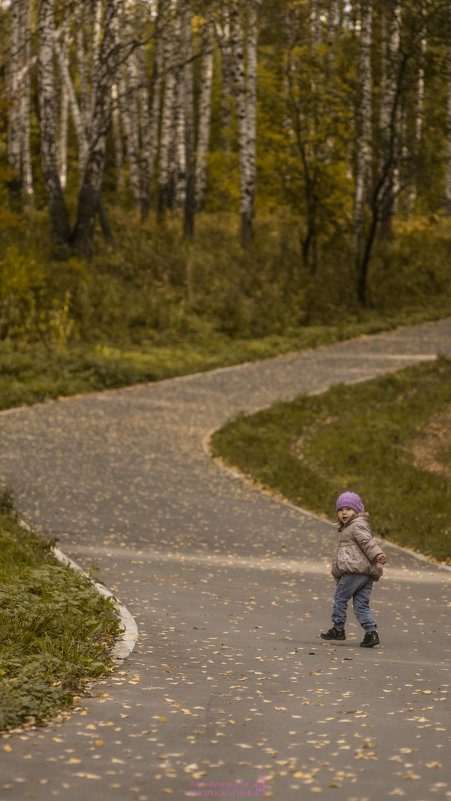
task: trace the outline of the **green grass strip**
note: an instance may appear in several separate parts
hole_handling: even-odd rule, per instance
[[[51,542],[21,527],[7,495],[0,498],[0,552],[2,556],[0,564],[0,731],[28,723],[39,723],[53,716],[64,707],[72,703],[73,699],[82,689],[85,682],[108,672],[114,663],[109,650],[120,628],[111,600],[101,597],[88,579],[57,563],[51,553]]]
[[[348,339],[447,316],[450,312],[449,302],[442,309],[404,310],[390,316],[367,313],[360,318],[350,318],[331,325],[308,325],[259,338],[233,338],[217,331],[207,324],[175,341],[164,343],[144,342],[138,345],[120,347],[107,344],[56,345],[48,348],[41,344],[16,344],[6,341],[0,343],[0,410],[66,396],[134,385],[264,358],[291,351],[316,347]]]
[[[449,426],[443,421],[443,438],[440,446],[440,421],[449,407],[451,395],[451,360],[441,357],[435,362],[422,364],[357,385],[338,385],[319,396],[301,396],[293,402],[277,404],[269,409],[250,416],[241,415],[228,423],[212,437],[212,452],[265,486],[300,506],[333,519],[335,515],[334,503],[337,495],[348,489],[358,492],[363,499],[375,532],[397,544],[413,549],[441,562],[451,563],[451,457]],[[437,439],[431,438],[429,427],[432,420]],[[423,445],[423,455],[418,457],[418,443]]]

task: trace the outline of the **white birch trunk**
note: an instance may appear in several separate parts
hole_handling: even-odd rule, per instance
[[[195,132],[194,109],[194,90],[192,34],[192,9],[191,0],[184,0],[182,23],[182,49],[184,61],[183,72],[184,109],[185,129],[185,186],[184,209],[184,233],[188,236],[192,236],[194,229],[195,203]],[[191,293],[191,285],[189,280],[189,293]]]
[[[321,20],[321,13],[320,6],[318,0],[309,0],[309,14],[310,28],[311,40],[314,45],[319,45],[322,39]]]
[[[12,0],[10,8],[10,29],[9,56],[6,72],[7,89],[10,100],[10,104],[8,108],[8,162],[14,173],[13,178],[9,181],[11,199],[18,201],[22,195],[27,203],[33,195],[33,183],[31,162],[30,141],[30,68],[33,62],[30,52],[30,40],[31,36],[30,21],[30,0]]]
[[[8,90],[10,98],[10,105],[8,111],[8,162],[15,174],[10,182],[10,192],[12,198],[20,197],[22,180],[22,165],[21,160],[22,142],[20,112],[19,83],[18,78],[21,68],[20,36],[21,18],[20,0],[12,0],[10,8],[10,23],[11,27],[10,38],[10,50],[8,66]]]
[[[247,144],[249,165],[247,175],[247,179],[248,183],[246,193],[249,199],[252,218],[255,214],[256,166],[257,126],[257,71],[258,65],[257,61],[258,27],[257,8],[254,3],[249,7],[248,28],[247,51]]]
[[[138,110],[140,123],[141,141],[141,162],[140,185],[140,204],[141,218],[144,219],[148,212],[150,204],[150,186],[153,161],[152,145],[150,141],[151,131],[150,119],[149,98],[146,58],[146,54],[143,45],[137,45],[136,56],[139,76],[138,83]],[[137,22],[139,31],[143,29],[145,20],[144,15],[144,8],[142,3],[138,3],[137,10]]]
[[[54,48],[54,0],[40,0],[38,12],[38,91],[40,118],[40,129],[41,161],[43,177],[50,217],[52,232],[57,242],[66,244],[70,235],[69,219],[59,179],[56,142],[56,95],[54,79],[53,54]]]
[[[211,101],[213,78],[213,24],[207,19],[204,40],[204,51],[202,61],[200,88],[198,133],[197,138],[195,180],[195,208],[199,211],[204,207],[207,179],[207,167],[210,135],[211,113]]]
[[[118,68],[120,53],[120,43],[117,37],[115,24],[119,10],[119,0],[106,0],[103,24],[103,36],[100,49],[98,70],[95,89],[95,104],[90,126],[88,154],[85,170],[78,197],[77,212],[72,238],[74,245],[89,256],[92,251],[92,243],[96,216],[99,215],[105,237],[110,234],[103,210],[101,187],[105,158],[111,108],[111,87]]]
[[[31,49],[30,45],[31,35],[31,0],[22,0],[21,48],[23,53],[24,61],[24,73],[22,81],[21,107],[20,112],[22,135],[22,159],[23,181],[23,190],[25,201],[30,202],[34,193],[31,154],[30,135],[31,96],[30,83],[30,73],[29,66],[31,62]]]
[[[359,79],[360,79],[357,121],[356,162],[354,207],[354,248],[357,258],[359,258],[363,235],[364,215],[365,204],[371,172],[371,141],[372,85],[371,62],[372,26],[372,5],[368,2],[363,2],[361,11]]]
[[[398,159],[400,114],[395,112],[399,63],[401,24],[401,0],[393,0],[389,10],[390,16],[388,30],[385,85],[382,100],[381,114],[382,124],[382,138],[383,148],[387,148],[389,142],[393,153],[392,164],[388,172],[384,193],[384,201],[382,206],[381,229],[381,236],[388,236],[391,230],[392,220],[396,205],[399,185],[399,178]]]
[[[82,2],[77,3],[75,7],[76,11],[75,20],[76,32],[75,30],[78,71],[78,76],[80,88],[80,105],[83,122],[83,127],[86,132],[88,130],[90,119],[90,105],[88,87],[88,57],[86,37],[86,25],[85,18],[88,0],[82,0]]]
[[[425,78],[425,59],[427,46],[427,42],[425,34],[425,15],[424,0],[422,0],[421,7],[421,13],[423,20],[423,31],[420,42],[420,49],[418,61],[417,73],[415,107],[414,136],[411,152],[411,157],[415,163],[412,172],[413,178],[410,185],[407,200],[407,209],[408,215],[414,211],[417,196],[416,165],[420,157],[421,141],[422,141],[424,106]]]
[[[58,38],[59,37],[55,37],[55,49],[62,78],[67,96],[76,133],[79,147],[79,173],[81,178],[85,168],[88,149],[88,145],[84,120],[78,104],[71,76],[69,71],[68,56],[67,50],[63,50]]]
[[[173,205],[173,176],[170,163],[171,147],[175,141],[175,124],[174,113],[176,89],[176,39],[173,25],[170,20],[170,5],[169,0],[165,0],[162,4],[162,21],[164,55],[165,83],[161,119],[158,186],[158,209],[160,213]]]
[[[248,92],[246,88],[243,35],[238,6],[234,3],[231,13],[231,44],[233,56],[233,64],[238,132],[239,161],[240,177],[240,211],[242,226],[242,243],[244,247],[248,247],[252,240],[252,222],[254,214],[255,179],[255,138],[252,140],[255,123],[256,79],[256,55],[251,55],[251,71],[248,75]],[[248,43],[249,50],[256,52],[257,37],[256,30],[256,17],[251,12],[249,18]]]
[[[137,33],[134,18],[134,7],[130,0],[124,0],[124,23],[123,32],[125,49],[129,52],[125,67],[125,77],[126,95],[125,102],[129,119],[128,130],[128,145],[127,150],[130,182],[130,186],[134,200],[139,204],[141,199],[140,154],[140,132],[138,105],[139,79],[138,61],[136,47],[133,43],[137,37]]]
[[[159,0],[155,32],[155,42],[153,70],[151,84],[151,98],[150,115],[145,123],[145,117],[142,117],[142,199],[141,212],[143,219],[147,215],[150,207],[151,189],[155,159],[157,154],[160,110],[162,81],[164,66],[163,35],[161,28],[163,20],[162,7],[163,0]],[[141,105],[146,102],[142,98]]]
[[[175,159],[170,170],[173,174],[172,180],[174,183],[174,202],[176,207],[180,208],[184,205],[186,189],[186,145],[185,141],[186,135],[185,102],[184,69],[183,64],[178,64],[176,71],[176,82],[174,115],[175,123],[172,147],[175,154]],[[180,43],[182,51],[182,56],[181,61],[184,62],[183,41],[180,41],[182,29],[181,20],[180,16],[177,16],[175,22],[176,38]]]
[[[65,190],[67,186],[67,156],[68,134],[69,108],[69,101],[67,88],[64,82],[60,94],[60,118],[58,144],[58,165],[60,181],[62,189]]]
[[[94,0],[92,27],[92,40],[91,63],[91,69],[90,73],[91,79],[91,89],[90,106],[88,122],[90,121],[93,115],[95,104],[95,97],[96,77],[99,66],[99,54],[101,38],[103,9],[101,0]]]
[[[116,174],[116,185],[118,190],[122,191],[125,184],[123,170],[123,147],[121,131],[121,122],[119,105],[118,100],[118,89],[117,84],[113,84],[111,91],[112,101],[112,127],[114,151]]]
[[[216,23],[216,34],[219,42],[221,53],[221,116],[222,146],[224,153],[226,163],[230,163],[232,132],[233,100],[234,93],[233,76],[233,56],[231,50],[230,17],[229,10],[224,10],[224,17],[222,24]]]

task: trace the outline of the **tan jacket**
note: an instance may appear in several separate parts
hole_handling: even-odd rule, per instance
[[[379,554],[383,553],[373,536],[367,513],[362,513],[350,519],[343,527],[339,528],[339,542],[335,551],[332,563],[332,575],[337,579],[347,573],[353,573],[371,575],[375,580],[379,579],[383,572],[382,565],[376,561]]]

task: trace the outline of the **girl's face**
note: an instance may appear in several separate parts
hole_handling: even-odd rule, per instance
[[[356,511],[350,507],[345,507],[340,508],[338,512],[338,518],[344,525],[353,517],[357,515]]]

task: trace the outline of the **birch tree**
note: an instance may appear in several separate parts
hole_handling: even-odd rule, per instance
[[[447,138],[446,145],[446,167],[445,190],[445,202],[444,211],[446,216],[451,216],[451,3],[448,6],[448,36],[447,71],[447,98],[446,121],[446,134]]]
[[[173,183],[173,176],[170,163],[171,145],[176,141],[174,111],[176,91],[176,68],[177,64],[176,41],[171,16],[170,0],[162,0],[162,29],[164,60],[165,82],[161,116],[160,146],[159,153],[158,194],[158,210],[160,214],[173,205],[174,190]]]
[[[52,232],[57,243],[64,244],[69,241],[70,233],[70,226],[68,214],[59,177],[57,157],[56,132],[56,97],[53,60],[55,35],[54,12],[54,0],[40,0],[38,10],[38,93],[40,117],[40,138],[41,164]]]
[[[357,260],[360,261],[363,234],[365,203],[367,196],[371,174],[371,131],[372,97],[371,55],[372,35],[372,4],[367,0],[361,3],[360,36],[359,87],[358,92],[356,154],[355,181],[354,214],[354,248]]]
[[[194,98],[193,60],[192,37],[192,11],[191,0],[184,0],[182,23],[182,48],[184,61],[183,72],[184,102],[185,130],[185,155],[186,179],[184,205],[184,234],[192,237],[194,230],[195,200],[195,143]]]
[[[8,110],[8,162],[13,171],[13,178],[9,181],[10,197],[13,202],[19,201],[22,196],[26,200],[31,198],[33,194],[33,186],[30,144],[30,69],[33,63],[30,51],[30,0],[12,0],[10,8],[10,50],[6,73],[8,92],[10,100]]]
[[[384,194],[381,212],[381,236],[387,237],[391,230],[392,220],[398,191],[399,171],[399,154],[400,138],[399,134],[400,106],[396,97],[399,87],[400,51],[401,29],[401,0],[394,0],[389,5],[388,37],[384,85],[382,94],[381,115],[382,171],[386,163],[385,154],[389,145],[393,158],[385,178]],[[396,103],[396,119],[393,118],[393,110]]]
[[[414,109],[413,140],[411,146],[411,159],[414,165],[413,169],[410,171],[413,176],[411,179],[407,201],[407,209],[408,213],[412,213],[414,209],[417,195],[417,173],[416,166],[419,162],[423,130],[424,105],[425,89],[425,60],[427,47],[426,30],[426,16],[424,0],[421,0],[420,12],[421,22],[420,26],[419,47],[416,69],[415,102]]]
[[[71,240],[74,245],[88,255],[91,254],[95,221],[98,214],[100,218],[104,234],[108,236],[108,229],[103,210],[101,188],[111,110],[111,86],[117,71],[121,49],[116,34],[115,21],[117,17],[119,0],[107,0],[105,7],[103,21],[103,35],[100,48],[98,69],[95,88],[95,102],[91,122],[87,161],[78,197],[76,218]]]
[[[247,42],[247,87],[246,82],[244,55],[244,42],[243,31],[238,6],[235,2],[231,11],[231,38],[238,133],[239,162],[240,178],[240,198],[241,236],[243,247],[247,247],[251,244],[253,237],[254,200],[255,196],[255,153],[256,141],[255,136],[256,114],[256,89],[257,77],[256,73],[257,57],[257,16],[256,7],[253,3],[249,8]]]
[[[195,178],[195,205],[197,212],[204,208],[207,177],[207,164],[210,135],[211,111],[211,101],[213,78],[213,40],[214,30],[212,21],[208,19],[205,24],[202,63],[200,85],[199,114],[196,155]]]
[[[124,4],[122,9],[123,29],[118,33],[118,37],[122,36],[122,45],[128,52],[123,64],[119,68],[119,85],[122,107],[122,114],[126,135],[128,166],[131,192],[136,203],[141,203],[140,154],[140,127],[139,122],[138,99],[140,80],[139,76],[138,51],[140,45],[133,41],[138,38],[134,23],[135,5],[129,0],[121,0]]]

